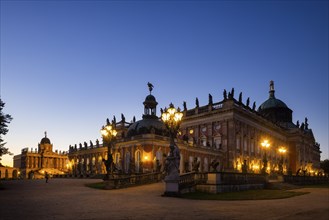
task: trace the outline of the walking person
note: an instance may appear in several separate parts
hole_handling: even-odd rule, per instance
[[[48,183],[49,176],[47,172],[45,172],[45,175],[46,183]]]

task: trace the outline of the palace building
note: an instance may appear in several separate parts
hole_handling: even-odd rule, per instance
[[[320,148],[313,135],[312,131],[309,127],[307,117],[302,124],[292,122],[292,111],[282,100],[275,98],[274,82],[270,82],[269,98],[256,109],[255,102],[251,107],[248,98],[246,103],[242,103],[242,92],[236,100],[233,88],[228,94],[224,89],[222,101],[214,102],[212,97],[209,93],[208,105],[200,106],[197,98],[193,109],[187,109],[185,101],[183,112],[184,116],[176,142],[180,150],[180,172],[185,173],[193,170],[202,172],[213,171],[247,172],[260,173],[264,166],[267,173],[280,171],[286,174],[296,174],[302,171],[314,176],[320,169]],[[112,122],[116,125],[117,135],[115,145],[112,149],[113,158],[117,168],[124,173],[136,173],[158,171],[164,167],[165,158],[169,151],[169,139],[168,134],[163,123],[157,115],[157,101],[150,91],[143,102],[144,112],[142,119],[137,121],[127,122],[123,114],[121,114],[121,120],[117,122],[115,116]],[[102,160],[107,158],[108,148],[96,140],[96,144],[84,142],[84,144],[69,146],[68,161],[66,165],[73,175],[93,175],[106,173]],[[64,163],[66,155],[55,157],[45,162],[45,154],[42,158],[40,148],[31,159],[21,159],[29,168],[38,166],[39,168],[46,165],[63,169],[65,165],[57,162],[57,158]],[[33,153],[23,155],[32,155]]]
[[[53,146],[50,141],[45,131],[45,137],[41,139],[40,143],[38,145],[38,150],[36,147],[33,151],[33,148],[30,149],[26,148],[22,149],[21,154],[15,155],[13,159],[14,161],[14,167],[20,169],[21,175],[24,178],[38,178],[43,177],[46,172],[50,174],[63,174],[68,172],[67,163],[68,165],[68,159],[67,152],[58,152],[57,150],[53,153]]]

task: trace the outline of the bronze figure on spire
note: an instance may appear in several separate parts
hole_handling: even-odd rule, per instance
[[[152,85],[149,81],[147,84],[149,88],[150,93],[151,95],[151,91],[152,91],[154,87],[153,84]]]

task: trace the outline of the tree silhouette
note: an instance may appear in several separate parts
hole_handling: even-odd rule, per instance
[[[3,113],[3,109],[5,105],[5,104],[0,98],[0,160],[1,162],[1,157],[6,154],[12,155],[12,154],[9,150],[9,149],[4,147],[5,143],[6,144],[3,139],[3,135],[6,135],[9,130],[8,129],[8,125],[11,121],[13,119],[11,115]]]

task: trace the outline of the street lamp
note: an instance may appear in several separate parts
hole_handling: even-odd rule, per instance
[[[285,147],[280,147],[278,150],[281,155],[281,157],[279,165],[279,170],[280,174],[283,174],[283,160],[284,162],[283,156],[286,152],[287,151]]]
[[[108,154],[107,155],[107,160],[103,159],[104,164],[105,163],[107,173],[105,179],[109,179],[110,173],[113,173],[113,159],[111,151],[114,146],[115,139],[117,134],[117,132],[115,128],[115,124],[113,121],[111,125],[109,122],[106,126],[102,126],[101,133],[103,139],[103,143],[106,145],[107,145]]]
[[[183,115],[183,114],[184,113],[180,112],[180,108],[175,109],[174,105],[171,103],[170,102],[169,109],[165,108],[163,113],[162,114],[161,118],[169,132],[170,138],[170,145],[174,145],[174,139],[176,136],[178,132],[179,128]]]
[[[169,108],[165,108],[163,114],[162,112],[161,118],[165,125],[169,133],[170,139],[170,151],[169,155],[166,159],[165,166],[166,175],[165,179],[166,187],[164,196],[177,196],[179,193],[179,176],[180,154],[179,149],[174,141],[176,137],[182,120],[183,114],[178,107],[177,111],[171,102]]]
[[[171,103],[170,102],[169,109],[165,108],[163,113],[162,114],[161,118],[165,125],[169,133],[170,139],[170,147],[171,151],[170,152],[170,156],[178,156],[179,158],[179,154],[177,155],[174,154],[175,149],[178,150],[178,154],[179,152],[178,148],[175,144],[174,139],[176,138],[181,122],[183,115],[183,114],[180,110],[180,108],[175,109],[174,105]],[[177,169],[179,168],[178,166]]]
[[[264,149],[264,154],[263,165],[262,174],[266,174],[267,166],[267,161],[268,163],[267,158],[266,151],[268,147],[269,149],[270,145],[270,144],[268,140],[266,138],[261,144],[261,145]]]

